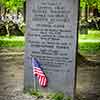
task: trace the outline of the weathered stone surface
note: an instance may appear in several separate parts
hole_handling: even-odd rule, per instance
[[[60,91],[70,96],[73,96],[74,91],[75,75],[75,60],[76,54],[77,34],[77,25],[78,13],[77,15],[78,9],[78,0],[29,0],[27,3],[27,18],[26,16],[27,22],[26,42],[25,57],[25,85],[26,89],[28,87],[35,88],[34,83],[35,82],[36,82],[38,89],[44,91],[52,92],[56,92]],[[32,65],[31,61],[32,57],[37,58],[42,65],[47,77],[48,77],[48,85],[45,89],[40,87],[37,80],[36,81],[33,74],[32,76]]]

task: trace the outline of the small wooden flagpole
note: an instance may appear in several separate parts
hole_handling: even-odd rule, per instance
[[[37,91],[37,80],[36,82],[37,79],[35,75],[33,73],[34,68],[33,65],[32,66],[32,72],[33,78],[34,84],[33,82],[34,86],[34,90]],[[33,62],[33,57],[31,60],[31,64],[33,63],[32,60]]]

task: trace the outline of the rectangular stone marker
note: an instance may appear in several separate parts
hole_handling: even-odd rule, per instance
[[[34,77],[32,74],[32,69],[31,58],[33,57],[37,58],[42,65],[47,77],[48,77],[48,85],[46,88],[42,88],[38,85],[38,81],[36,81],[37,85],[37,88],[41,90],[41,91],[54,92],[58,92],[60,91],[64,93],[69,96],[74,96],[75,84],[75,65],[77,38],[77,32],[78,12],[78,0],[27,0],[27,5],[26,28],[27,28],[25,36],[26,38],[25,57],[25,88],[33,88],[34,86],[35,80],[34,82]]]

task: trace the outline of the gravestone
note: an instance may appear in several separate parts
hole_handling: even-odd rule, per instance
[[[40,91],[49,92],[59,92],[59,91],[64,93],[68,96],[74,96],[75,84],[75,66],[76,58],[77,38],[77,32],[78,12],[78,0],[27,0],[27,8],[26,13],[27,11],[26,18],[26,28],[27,28],[25,36],[26,38],[25,57],[25,83],[24,81],[25,88],[35,88],[34,85],[36,81],[37,87]],[[33,80],[35,79],[33,74],[32,73],[32,63],[31,61],[32,57],[37,58],[38,60],[42,65],[44,71],[48,79],[48,86],[44,88],[40,87],[37,80]]]

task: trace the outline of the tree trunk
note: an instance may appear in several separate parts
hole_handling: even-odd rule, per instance
[[[26,0],[23,5],[24,5],[24,22],[26,22]]]
[[[1,16],[2,18],[1,13],[1,4],[0,7],[0,20],[2,19]]]
[[[85,20],[87,23],[88,19],[87,21],[88,15],[88,6],[86,2],[85,9]]]
[[[5,20],[7,8],[4,8],[4,15],[3,16]]]
[[[87,24],[88,20],[88,6],[86,2],[85,9],[85,20],[86,24],[85,29],[85,34],[88,34],[88,28]]]

